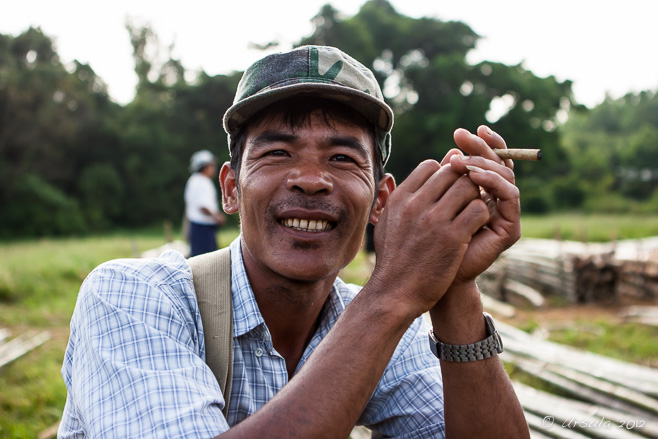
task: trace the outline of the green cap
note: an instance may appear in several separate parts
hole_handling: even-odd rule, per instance
[[[388,159],[391,151],[391,129],[393,125],[393,113],[391,108],[385,103],[381,89],[372,72],[362,64],[337,48],[324,46],[302,46],[288,52],[269,55],[251,65],[244,73],[239,83],[233,104],[224,115],[223,126],[229,137],[229,148],[231,135],[235,135],[242,124],[258,111],[275,102],[299,94],[309,94],[339,101],[353,108],[376,126],[377,138],[384,165]]]

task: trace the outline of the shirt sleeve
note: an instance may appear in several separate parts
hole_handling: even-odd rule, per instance
[[[118,260],[103,264],[91,273],[82,285],[71,322],[71,333],[61,372],[67,388],[67,399],[59,433],[60,438],[78,437],[115,438],[138,437],[142,438],[161,437],[212,438],[229,428],[221,412],[224,406],[222,394],[212,372],[205,363],[205,349],[202,326],[189,268],[183,256],[175,252],[168,252],[156,260]]]
[[[439,360],[430,352],[428,340],[428,329],[422,318],[418,318],[406,332],[393,355],[375,391],[361,417],[359,423],[373,430],[372,438],[378,438],[441,438],[445,437],[443,386]]]

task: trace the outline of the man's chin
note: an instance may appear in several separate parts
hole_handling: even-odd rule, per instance
[[[305,262],[307,263],[291,262],[281,266],[280,266],[277,272],[282,276],[292,281],[307,283],[321,281],[326,279],[332,276],[336,277],[340,269],[335,268],[334,264],[312,263]]]

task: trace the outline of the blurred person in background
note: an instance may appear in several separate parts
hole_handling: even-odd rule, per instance
[[[217,192],[213,181],[217,174],[217,164],[214,156],[209,150],[200,150],[193,154],[190,161],[190,169],[191,175],[187,181],[184,194],[185,204],[185,216],[187,220],[187,231],[186,235],[190,244],[190,257],[216,250],[218,246],[216,235],[217,230],[226,222],[226,216],[219,210]]]

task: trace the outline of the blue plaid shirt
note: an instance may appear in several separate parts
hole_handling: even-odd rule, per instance
[[[68,392],[58,437],[127,438],[137,437],[188,438],[211,438],[227,430],[255,412],[272,398],[288,381],[285,360],[273,347],[268,329],[259,310],[245,271],[238,238],[231,245],[234,354],[233,378],[228,417],[222,415],[224,400],[213,374],[206,364],[203,330],[189,266],[182,255],[170,250],[157,259],[137,260],[124,259],[107,262],[96,268],[82,284],[71,323],[71,332],[63,363],[62,373]],[[404,335],[358,423],[373,429],[373,437],[427,438],[444,436],[442,380],[438,361],[428,349],[427,330],[421,319],[417,319]],[[337,279],[323,309],[318,330],[308,345],[298,366],[302,366],[334,324],[341,313],[358,292],[360,288]]]

